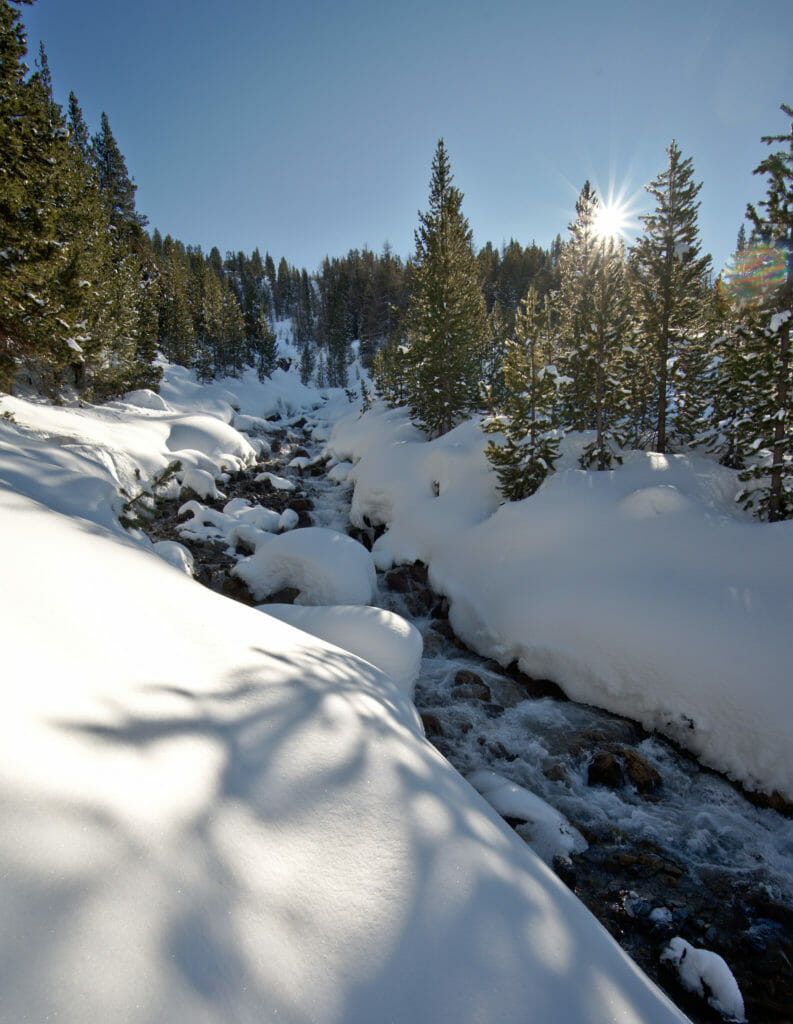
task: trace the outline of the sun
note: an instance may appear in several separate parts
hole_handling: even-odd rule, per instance
[[[618,200],[613,200],[609,202],[600,202],[597,207],[594,225],[597,236],[603,241],[617,241],[625,238],[631,223],[631,216],[626,204]]]

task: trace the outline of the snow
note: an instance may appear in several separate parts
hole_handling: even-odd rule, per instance
[[[521,820],[528,825],[518,827],[517,831],[524,837],[542,860],[550,864],[558,857],[569,861],[570,854],[584,852],[588,846],[587,842],[563,815],[538,796],[491,770],[481,769],[467,775],[468,781],[502,816]]]
[[[555,680],[571,698],[625,715],[674,739],[709,764],[753,788],[793,798],[793,746],[789,741],[793,694],[789,681],[793,652],[793,521],[766,525],[750,519],[733,500],[742,487],[736,473],[698,455],[626,452],[621,468],[601,473],[578,469],[577,458],[588,436],[567,437],[557,467],[533,497],[503,505],[483,451],[487,440],[476,422],[466,423],[430,443],[410,424],[405,411],[376,408],[359,418],[349,416],[335,425],[326,449],[336,460],[353,462],[353,520],[360,526],[384,523],[389,528],[372,549],[378,569],[420,558],[430,566],[430,584],[450,600],[450,621],[457,635],[476,651],[505,665],[516,661],[527,675]]]
[[[674,964],[677,968],[681,983],[686,989],[707,998],[707,1002],[729,1022],[746,1022],[743,999],[736,981],[729,968],[721,956],[711,951],[694,947],[679,936],[672,939],[661,955],[662,960]]]
[[[320,435],[349,405],[342,391],[321,396],[281,371],[262,386],[254,374],[204,388],[188,370],[165,367],[161,404],[146,395],[101,407],[55,406],[2,396],[0,407],[17,421],[0,420],[0,549],[7,599],[0,625],[3,665],[0,724],[0,878],[3,1017],[9,1020],[124,1021],[128,1024],[225,1024],[229,1021],[352,1024],[388,1019],[399,1024],[507,1024],[528,1018],[548,1024],[665,1024],[685,1019],[533,852],[422,737],[409,693],[415,671],[415,637],[410,627],[371,609],[373,558],[350,538],[314,527],[274,536],[257,506],[230,502],[201,529],[248,531],[257,551],[247,563],[266,590],[275,571],[294,582],[302,573],[313,596],[358,608],[295,608],[283,616],[304,615],[304,629],[210,592],[188,577],[177,546],[152,546],[141,533],[124,530],[117,517],[130,497],[145,497],[174,462],[212,474],[253,459],[254,447],[231,425],[235,416],[313,415]],[[420,457],[423,510],[432,529],[425,545],[419,513],[392,544],[395,557],[407,544],[443,556],[443,524],[468,533],[498,512],[481,466],[464,483],[473,431],[464,429]],[[424,448],[403,420],[384,418],[361,447],[391,438],[404,447]],[[380,479],[381,500],[401,515],[403,505]],[[357,591],[354,602],[324,579],[324,572]],[[377,473],[358,464],[351,476],[376,481]],[[195,522],[211,512],[189,501]]]
[[[208,471],[193,467],[189,467],[182,475],[181,486],[181,492],[192,492],[205,500],[222,500],[224,496],[218,489],[213,475]]]
[[[233,572],[246,583],[257,601],[286,587],[301,591],[294,603],[301,605],[369,605],[374,601],[376,582],[375,568],[370,553],[357,541],[334,530],[322,527],[310,527],[275,537],[258,547],[253,555],[237,564]]]
[[[419,631],[400,616],[381,608],[354,606],[314,607],[272,603],[261,605],[260,610],[327,642],[353,653],[374,665],[393,680],[408,699],[412,700],[415,684],[418,677],[422,658],[423,642]]]

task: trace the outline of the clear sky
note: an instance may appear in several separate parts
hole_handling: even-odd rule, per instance
[[[431,161],[438,138],[443,135],[477,247],[515,239],[547,246],[574,216],[575,198],[588,177],[605,198],[611,189],[625,192],[638,214],[648,210],[644,186],[666,166],[666,146],[674,137],[702,183],[700,225],[703,244],[719,270],[733,248],[747,202],[763,198],[765,183],[751,172],[767,151],[759,136],[788,131],[779,103],[793,104],[793,0],[541,0],[280,0],[39,0],[23,10],[31,60],[44,40],[59,102],[75,91],[92,132],[104,110],[138,188],[138,207],[160,231],[190,244],[251,252],[254,247],[312,271],[324,258],[367,245],[378,252],[386,241],[403,257],[411,255],[418,210],[426,208]]]

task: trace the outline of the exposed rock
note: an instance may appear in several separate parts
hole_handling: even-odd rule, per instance
[[[490,689],[494,700],[499,704],[506,708],[513,707],[527,699],[525,691],[516,683],[508,679],[502,679],[496,678],[489,682]]]
[[[601,785],[614,789],[629,783],[635,786],[640,793],[647,794],[656,791],[661,785],[661,777],[658,771],[644,760],[635,750],[622,747],[611,750],[601,750],[595,753],[588,767],[588,785]]]
[[[614,789],[618,788],[624,784],[625,777],[622,765],[613,753],[609,751],[599,751],[594,756],[588,767],[587,777],[589,785],[602,785]]]
[[[436,714],[429,712],[420,712],[420,717],[422,721],[425,734],[427,738],[444,736],[444,730],[440,719]]]
[[[492,696],[489,687],[481,681],[460,684],[453,687],[451,691],[452,698],[459,700],[475,700],[490,703]]]
[[[246,583],[236,576],[224,575],[221,583],[219,592],[223,595],[250,606],[254,606],[258,603],[254,598]]]

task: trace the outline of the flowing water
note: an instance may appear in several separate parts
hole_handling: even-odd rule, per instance
[[[764,1024],[793,1022],[793,827],[788,808],[757,807],[739,789],[657,735],[650,735],[634,722],[565,699],[551,681],[537,681],[483,659],[463,647],[449,628],[446,602],[427,588],[425,567],[418,565],[378,575],[380,604],[409,618],[425,636],[425,652],[415,698],[428,738],[464,776],[486,768],[538,796],[566,818],[581,838],[572,854],[553,860],[555,870],[648,974],[661,984],[694,1022],[721,1020],[702,998],[685,992],[659,956],[673,935],[723,955],[742,989],[749,1021]],[[307,523],[347,531],[350,491],[329,481],[320,466],[301,472],[287,467],[298,447],[317,454],[321,449],[301,423],[283,429],[269,462],[231,482],[228,492],[280,510],[291,505]],[[201,581],[232,596],[245,597],[227,573],[235,560],[213,544],[194,544]],[[298,491],[262,493],[251,481],[263,468],[295,479]],[[148,529],[152,536],[185,540],[175,532],[177,502],[161,502],[159,518]],[[531,844],[532,828],[520,819],[505,819]]]

